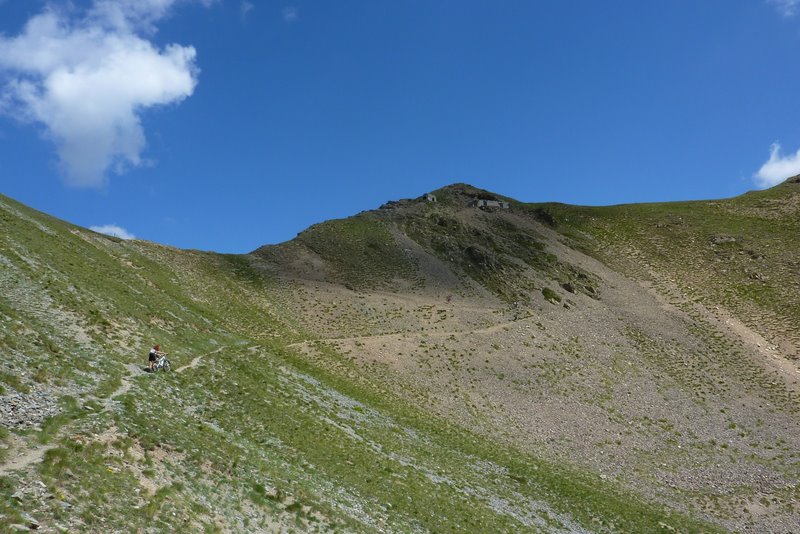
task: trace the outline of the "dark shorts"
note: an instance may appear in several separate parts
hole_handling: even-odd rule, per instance
[[[150,361],[152,362],[157,360],[157,358],[155,354],[151,353],[149,356],[148,361]]]

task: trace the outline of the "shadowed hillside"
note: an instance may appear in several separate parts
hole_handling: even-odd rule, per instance
[[[1,419],[0,524],[87,531],[396,531],[541,532],[788,531],[798,522],[798,409],[797,338],[791,328],[798,311],[796,235],[799,184],[788,182],[776,188],[724,201],[589,208],[525,204],[459,183],[434,192],[437,202],[415,199],[390,202],[376,210],[312,226],[294,240],[241,255],[218,255],[106,237],[52,218],[0,196],[0,344],[8,362],[0,377]],[[144,373],[147,349],[157,341],[171,354],[172,373]],[[470,207],[475,200],[508,203],[508,207]]]

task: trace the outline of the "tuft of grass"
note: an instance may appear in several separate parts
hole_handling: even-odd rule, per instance
[[[0,371],[0,381],[1,381],[15,390],[20,393],[26,394],[30,392],[30,388],[27,384],[23,383],[21,379],[17,375],[4,372]]]
[[[546,300],[554,304],[561,302],[561,296],[549,287],[545,287],[542,289],[542,293]]]
[[[41,424],[41,429],[38,433],[37,438],[40,444],[46,444],[52,441],[63,427],[73,422],[86,415],[86,412],[80,408],[76,399],[70,396],[65,396],[60,399],[60,406],[61,410],[59,414],[48,418]]]

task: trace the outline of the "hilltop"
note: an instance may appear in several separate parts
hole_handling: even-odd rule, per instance
[[[5,409],[0,493],[4,523],[85,530],[328,531],[664,531],[790,531],[798,521],[798,369],[800,294],[797,290],[800,183],[794,178],[775,188],[726,200],[594,207],[525,203],[459,183],[421,197],[391,202],[349,218],[315,224],[291,241],[237,256],[185,251],[141,241],[122,241],[79,228],[0,196],[0,342],[8,364],[0,376]],[[156,341],[166,348],[179,372],[153,375],[142,371],[148,346]]]

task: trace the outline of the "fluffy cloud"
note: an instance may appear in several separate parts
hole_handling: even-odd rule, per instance
[[[13,37],[0,37],[0,68],[7,81],[0,94],[0,110],[19,119],[44,125],[46,136],[55,144],[61,166],[68,184],[87,187],[103,186],[109,170],[119,173],[129,166],[141,166],[145,137],[139,116],[143,109],[179,102],[192,94],[197,82],[194,47],[172,44],[160,49],[146,38],[146,34],[155,30],[154,24],[166,15],[177,0],[95,0],[89,9],[80,13],[72,9],[49,8],[29,20],[20,34]]]
[[[754,177],[756,184],[761,187],[770,187],[782,182],[790,177],[800,174],[800,149],[796,153],[783,156],[780,155],[781,145],[775,142],[770,149],[770,156],[768,160],[757,172]]]
[[[123,239],[133,239],[136,237],[125,229],[117,225],[113,224],[107,224],[109,225],[95,226],[91,226],[90,230],[96,232]]]
[[[785,17],[792,17],[797,14],[798,10],[800,7],[800,0],[768,0],[769,4],[773,5],[778,12]]]

